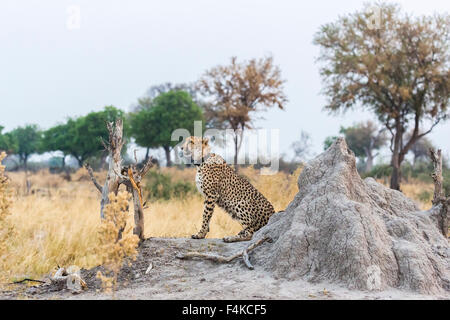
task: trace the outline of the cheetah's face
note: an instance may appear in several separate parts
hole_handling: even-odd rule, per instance
[[[179,153],[180,158],[184,159],[188,162],[201,163],[202,159],[208,155],[211,151],[210,147],[208,143],[209,142],[208,138],[204,138],[193,136],[187,137],[183,144]]]

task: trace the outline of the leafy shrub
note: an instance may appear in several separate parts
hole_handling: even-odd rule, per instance
[[[390,176],[392,172],[392,168],[390,165],[386,164],[382,164],[378,165],[375,165],[372,169],[372,170],[367,173],[366,172],[363,176],[364,178],[368,177],[372,177],[377,179],[382,178],[388,177]]]
[[[431,201],[433,195],[432,194],[432,193],[426,190],[423,190],[425,191],[421,191],[418,195],[418,198],[421,202],[426,203]]]
[[[413,178],[421,181],[427,183],[432,183],[431,173],[433,172],[433,166],[431,162],[421,161],[423,162],[418,162],[414,165],[412,165],[408,162],[404,163],[401,168],[402,172],[402,176],[407,182],[409,178]],[[381,164],[374,166],[370,172],[363,174],[363,177],[373,177],[377,179],[390,177],[392,170],[391,165],[387,164]],[[450,170],[444,167],[443,172],[444,177],[444,181],[450,179]],[[445,178],[447,174],[447,178]]]
[[[146,176],[145,188],[148,200],[160,200],[158,199],[168,200],[172,198],[183,198],[187,195],[196,192],[196,188],[194,184],[190,182],[180,180],[176,181],[173,180],[171,175],[151,170]]]

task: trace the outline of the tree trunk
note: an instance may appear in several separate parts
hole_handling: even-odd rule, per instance
[[[23,167],[26,173],[28,170],[28,156],[24,156],[23,159]]]
[[[142,189],[140,185],[140,182],[142,178],[141,173],[136,170],[133,174],[133,169],[129,168],[127,171],[128,176],[129,184],[127,184],[127,190],[131,193],[133,197],[134,211],[134,216],[135,226],[133,230],[133,233],[138,236],[140,240],[144,240],[144,213],[143,208]],[[145,165],[148,166],[148,160]]]
[[[390,183],[390,188],[395,190],[399,190],[400,192],[401,173],[401,170],[400,165],[398,160],[398,156],[393,156],[393,159],[391,163],[392,167],[392,173]]]
[[[235,136],[234,139],[235,147],[234,162],[235,170],[237,173],[239,169],[238,160],[238,155],[242,144],[244,131],[244,127],[242,125],[242,129],[235,129],[234,132]]]
[[[28,170],[28,156],[24,156],[23,160],[25,175],[25,182],[26,194],[27,196],[30,192],[31,188],[31,182],[29,181]]]
[[[149,157],[149,152],[150,148],[148,147],[147,146],[145,158],[145,161],[146,163]]]
[[[443,235],[447,238],[449,227],[449,219],[450,197],[447,198],[443,189],[442,162],[442,153],[441,149],[436,151],[430,147],[430,154],[431,160],[433,164],[434,170],[431,176],[432,176],[434,183],[434,194],[432,202],[433,207],[430,211],[430,216],[437,225],[441,230]]]
[[[105,183],[102,189],[101,208],[100,213],[102,220],[104,217],[104,211],[105,205],[109,203],[109,195],[112,191],[115,194],[117,194],[119,186],[120,177],[118,175],[121,171],[122,167],[121,166],[122,164],[121,151],[123,144],[122,136],[123,126],[122,120],[118,119],[120,120],[116,120],[115,125],[112,123],[107,123],[109,134],[109,144],[108,148],[109,154],[108,171]]]
[[[401,175],[401,167],[400,153],[402,146],[402,138],[403,132],[402,127],[400,123],[400,119],[396,119],[396,124],[394,140],[394,147],[392,151],[392,158],[391,160],[392,172],[390,184],[390,188],[396,190],[400,191]]]
[[[365,171],[366,173],[371,171],[373,167],[373,161],[374,157],[371,151],[372,150],[366,150],[366,158],[367,158],[366,162]]]
[[[437,205],[445,195],[443,189],[442,163],[442,153],[441,149],[438,149],[436,153],[433,149],[430,149],[430,155],[434,168],[434,173],[433,171],[432,176],[434,183],[434,191],[433,202],[432,200],[433,205]]]
[[[171,157],[170,152],[170,148],[169,146],[165,146],[163,147],[165,152],[166,160],[167,167],[171,167],[172,165]]]
[[[238,138],[237,133],[235,133],[234,142],[235,147],[234,160],[234,164],[235,170],[237,173],[239,168],[238,165],[238,154],[239,150],[238,149]]]

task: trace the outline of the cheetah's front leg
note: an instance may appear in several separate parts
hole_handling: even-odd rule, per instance
[[[223,240],[225,242],[230,242],[247,241],[252,239],[253,233],[251,229],[247,228],[242,230],[235,236],[224,237]]]
[[[194,239],[203,239],[209,231],[209,224],[214,210],[215,204],[215,197],[206,197],[206,198],[204,202],[204,208],[202,225],[201,229],[196,235],[192,235],[193,240]]]

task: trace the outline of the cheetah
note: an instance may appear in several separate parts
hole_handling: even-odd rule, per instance
[[[209,144],[209,138],[204,138],[191,136],[187,138],[183,144],[179,153],[180,158],[184,159],[188,163],[192,163],[197,167],[196,182],[198,190],[205,199],[204,204],[203,219],[201,228],[198,233],[192,236],[193,239],[201,239],[205,237],[209,231],[209,224],[216,204],[224,209],[231,217],[239,222],[243,226],[243,230],[236,235],[223,238],[223,241],[228,242],[246,241],[250,240],[255,232],[267,224],[271,215],[275,212],[271,203],[245,178],[237,174],[234,169],[227,165],[224,159],[219,155],[212,153]]]

